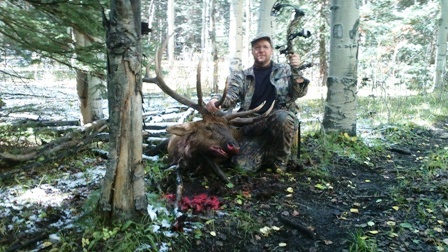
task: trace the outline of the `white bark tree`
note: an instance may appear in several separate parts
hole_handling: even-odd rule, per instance
[[[168,53],[168,61],[170,66],[173,65],[174,59],[174,58],[175,36],[170,36],[174,33],[175,29],[175,19],[174,0],[168,0],[167,5],[167,30],[169,38],[167,47]]]
[[[327,24],[326,11],[329,7],[329,0],[318,0],[318,10],[319,16],[318,20],[319,24],[318,33],[319,55],[319,72],[321,80],[322,86],[326,86],[327,81],[328,77],[328,60],[327,45],[328,41],[327,37],[328,35],[327,28]]]
[[[140,25],[141,21],[141,11],[140,0],[111,0],[109,19],[107,23],[107,49],[108,65],[107,70],[109,109],[110,143],[109,159],[99,202],[99,208],[109,220],[119,219],[130,219],[145,211],[147,204],[145,191],[144,172],[142,158],[142,77],[141,68],[142,54]]]
[[[324,116],[322,125],[325,130],[329,132],[344,132],[352,136],[356,135],[356,113],[357,99],[356,95],[357,83],[358,42],[359,11],[358,0],[332,0],[331,5],[331,31],[330,46],[329,69],[329,75],[327,81],[327,93]]]
[[[209,0],[203,0],[202,15],[202,21],[201,42],[201,46],[203,58],[207,60],[208,58],[208,52],[209,48],[208,45],[209,36],[208,32],[209,28],[208,20],[209,16]]]
[[[77,90],[78,96],[80,102],[81,122],[82,125],[95,121],[104,117],[102,106],[101,90],[103,89],[103,83],[100,78],[97,77],[86,71],[77,70],[76,73]],[[77,47],[85,47],[90,46],[94,39],[82,33],[73,28],[73,34]]]
[[[218,91],[219,75],[219,55],[218,48],[216,44],[216,26],[215,22],[216,10],[216,2],[215,0],[211,0],[210,5],[210,40],[211,50],[213,61],[213,69],[212,74],[213,72],[212,83],[212,88],[213,92],[217,93]]]
[[[448,25],[448,0],[440,0],[441,6],[441,17],[439,20],[439,29],[437,43],[436,66],[435,71],[434,86],[434,90],[439,91],[439,94],[442,94],[443,87],[448,84],[444,82],[444,77],[447,73],[446,67],[447,55],[447,47]]]
[[[243,5],[244,1],[236,0],[231,0],[230,13],[230,18],[229,41],[229,51],[230,61],[229,68],[232,70],[242,70],[243,66],[242,64],[243,54]]]
[[[249,65],[249,64],[253,59],[251,54],[251,50],[247,48],[249,48],[249,43],[250,39],[254,36],[248,32],[244,32],[242,36],[242,65],[245,66]],[[250,31],[254,29],[253,26],[253,22],[255,19],[252,9],[253,9],[253,1],[246,1],[244,8],[245,23],[243,27],[244,27],[245,31]]]
[[[261,0],[261,2],[259,8],[258,24],[257,31],[258,33],[262,32],[267,33],[272,35],[273,33],[273,27],[274,27],[273,23],[273,19],[271,15],[271,10],[275,2],[275,0]]]
[[[147,13],[148,17],[147,21],[149,25],[153,24],[154,17],[155,11],[155,0],[150,0],[149,4],[148,5],[148,11]]]

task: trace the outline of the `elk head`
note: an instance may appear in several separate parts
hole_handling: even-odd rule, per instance
[[[197,80],[196,85],[198,102],[195,102],[177,93],[167,86],[163,78],[161,68],[161,64],[162,54],[166,45],[166,40],[164,44],[156,53],[155,68],[156,77],[152,78],[145,76],[144,82],[154,83],[160,87],[164,92],[179,102],[198,111],[202,116],[202,120],[194,122],[188,122],[168,127],[166,131],[172,135],[168,144],[168,156],[170,165],[176,165],[182,169],[195,169],[199,166],[210,165],[217,175],[227,182],[229,181],[218,167],[216,163],[238,154],[239,146],[233,135],[232,126],[239,125],[249,124],[257,121],[269,114],[275,104],[272,104],[270,109],[262,115],[251,116],[256,112],[264,105],[264,103],[252,110],[229,114],[219,113],[211,113],[206,109],[202,94],[201,81],[201,63],[199,63],[197,71]],[[221,105],[225,98],[228,86],[226,82],[222,97],[217,103],[217,107]]]

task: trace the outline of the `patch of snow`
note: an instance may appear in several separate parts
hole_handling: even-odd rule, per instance
[[[161,252],[165,252],[170,250],[169,245],[166,243],[162,243],[162,245],[160,246],[158,251]]]
[[[60,219],[55,223],[50,224],[51,227],[55,227],[59,228],[65,225],[66,223],[67,222],[61,219]]]
[[[151,247],[152,248],[149,244],[142,244],[138,247],[137,247],[135,251],[137,252],[140,251],[151,251]]]
[[[152,228],[152,233],[159,233],[161,227],[160,226],[160,225],[155,224],[151,226]]]
[[[29,185],[21,184],[9,187],[2,188],[0,191],[0,198],[3,198],[0,202],[0,218],[10,220],[7,226],[7,231],[15,231],[19,230],[24,233],[37,233],[41,231],[38,223],[44,223],[48,226],[63,229],[68,229],[73,228],[73,222],[78,216],[81,211],[76,208],[66,207],[67,201],[72,200],[76,194],[86,198],[90,192],[92,187],[97,186],[105,174],[106,169],[105,165],[99,165],[76,173],[64,172],[50,184],[40,184],[30,187]],[[53,223],[48,224],[47,210],[56,209],[60,218]],[[49,238],[53,242],[57,242],[61,239],[55,234]],[[85,161],[86,166],[90,163],[97,163],[95,159]]]
[[[171,231],[163,231],[164,236],[169,237],[167,238],[177,237],[178,234]]]
[[[151,161],[156,162],[160,159],[158,155],[154,156],[148,156],[143,154],[142,157],[142,159]]]
[[[50,234],[49,237],[50,240],[54,242],[59,242],[61,239],[59,235],[55,233],[54,234]]]
[[[158,215],[163,214],[166,216],[170,215],[169,214],[169,211],[164,207],[156,207],[150,204],[148,204],[147,209],[148,214],[152,221],[156,220]]]
[[[170,221],[166,220],[168,219],[163,219],[161,225],[162,227],[167,228],[171,228],[171,224]]]
[[[63,201],[69,198],[69,195],[61,192],[61,190],[52,186],[47,184],[43,184],[35,188],[27,190],[24,190],[23,194],[22,194],[14,199],[18,203],[23,202],[27,202],[34,203],[45,206],[60,206]]]
[[[28,217],[29,220],[35,222],[39,222],[43,219],[40,218],[36,215],[32,215]]]

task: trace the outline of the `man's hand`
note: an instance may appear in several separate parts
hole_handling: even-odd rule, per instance
[[[300,65],[301,64],[300,57],[299,55],[294,53],[290,53],[288,56],[291,68],[298,68]],[[295,80],[299,84],[304,82],[304,78],[301,75],[297,76],[293,75]]]
[[[291,67],[296,68],[300,66],[301,62],[300,57],[299,55],[294,53],[290,53],[288,56],[289,62]]]
[[[210,113],[214,113],[220,109],[216,107],[216,103],[218,100],[213,98],[206,104],[206,108]]]

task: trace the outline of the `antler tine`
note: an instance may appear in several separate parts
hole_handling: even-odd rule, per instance
[[[243,118],[243,116],[251,115],[259,110],[264,106],[265,102],[264,102],[260,105],[252,110],[240,112],[233,114],[226,115],[225,117],[229,122],[230,124],[235,125],[243,125],[252,123],[260,120],[265,117],[271,112],[274,107],[275,103],[275,101],[274,101],[268,110],[262,114],[255,117],[251,117]]]
[[[198,104],[199,109],[197,109],[199,113],[203,114],[201,115],[210,114],[210,112],[205,108],[205,104],[203,100],[202,88],[201,83],[201,73],[202,59],[198,64],[197,73],[196,90],[197,90]]]
[[[143,82],[154,83],[165,93],[180,103],[197,110],[202,113],[203,110],[200,109],[199,105],[190,99],[179,94],[174,91],[170,88],[168,86],[164,80],[162,75],[162,71],[161,64],[163,51],[164,51],[167,45],[168,41],[168,39],[166,39],[163,43],[161,47],[160,46],[156,53],[155,69],[156,77],[154,78],[148,78],[146,77],[142,79]]]
[[[262,108],[265,104],[265,102],[264,102],[255,108],[250,110],[238,112],[237,113],[233,113],[225,115],[224,117],[229,121],[233,120],[234,118],[247,116],[255,113]]]
[[[229,81],[229,76],[226,80],[225,86],[223,92],[223,94],[219,101],[216,102],[215,105],[217,107],[221,106],[224,101],[226,97]]]
[[[155,71],[157,76],[161,76],[161,64],[163,51],[164,51],[167,45],[168,39],[166,39],[163,43],[161,47],[160,46],[156,52],[155,59],[156,57],[155,64]]]

